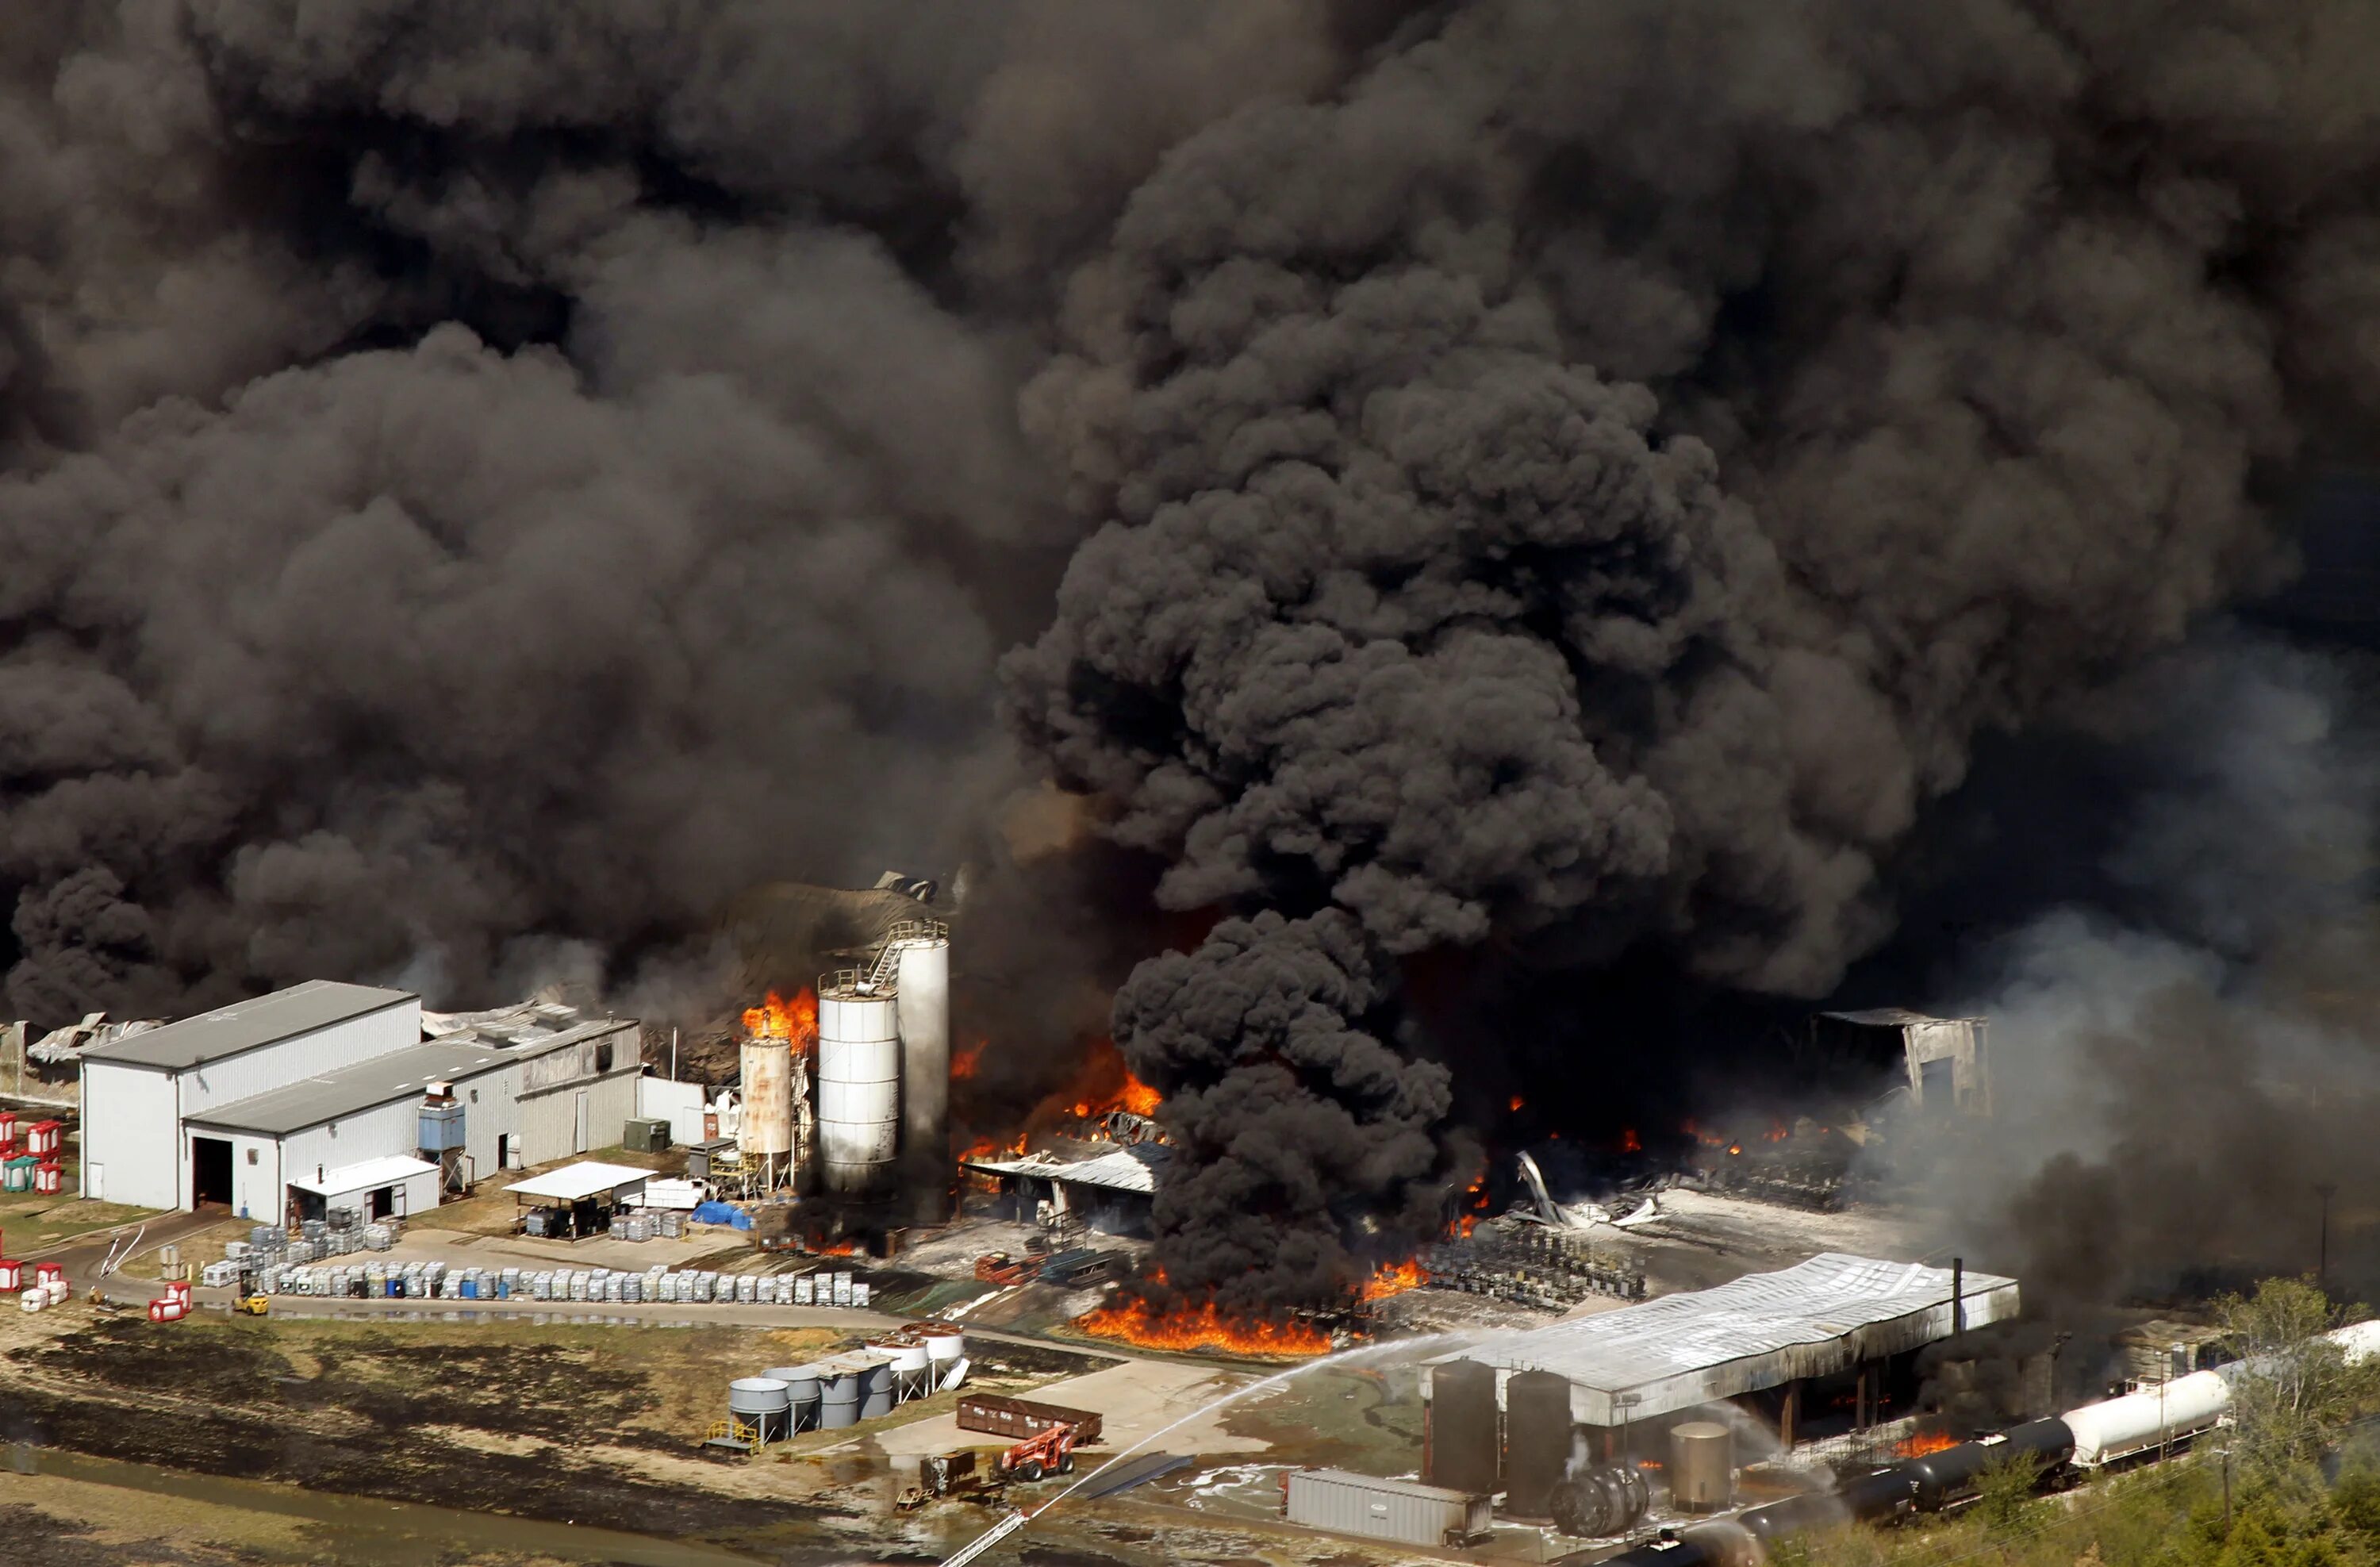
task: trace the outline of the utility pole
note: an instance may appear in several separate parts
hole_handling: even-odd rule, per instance
[[[2315,1184],[2313,1188],[2320,1200],[2321,1213],[2318,1249],[2317,1285],[2326,1290],[2327,1216],[2330,1202],[2338,1189],[2335,1183],[2324,1182]]]

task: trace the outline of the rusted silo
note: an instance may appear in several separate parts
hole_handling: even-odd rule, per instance
[[[1488,1494],[1498,1489],[1499,1439],[1495,1370],[1487,1365],[1468,1360],[1455,1360],[1430,1367],[1422,1476],[1426,1483],[1465,1493]]]
[[[1505,1437],[1504,1484],[1507,1513],[1526,1517],[1547,1517],[1552,1487],[1563,1477],[1571,1457],[1572,1427],[1570,1383],[1560,1376],[1541,1370],[1513,1373],[1505,1385]]]

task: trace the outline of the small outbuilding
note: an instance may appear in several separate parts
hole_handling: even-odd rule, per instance
[[[295,1199],[295,1216],[301,1221],[325,1219],[328,1211],[346,1209],[366,1222],[427,1212],[439,1204],[440,1171],[438,1164],[413,1157],[394,1154],[328,1171],[317,1179],[296,1178],[287,1183]]]

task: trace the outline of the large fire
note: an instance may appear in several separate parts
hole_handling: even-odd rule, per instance
[[[747,1009],[742,1015],[743,1026],[747,1037],[784,1039],[799,1050],[814,1043],[818,1034],[818,1002],[813,990],[805,989],[789,1001],[771,990],[763,1005]]]
[[[1146,1301],[1135,1300],[1102,1306],[1075,1321],[1076,1329],[1093,1336],[1119,1340],[1145,1348],[1186,1352],[1215,1351],[1246,1356],[1296,1358],[1327,1354],[1332,1347],[1329,1336],[1307,1324],[1234,1321],[1225,1318],[1211,1301],[1196,1310],[1178,1306],[1160,1316],[1152,1312]]]
[[[1902,1458],[1923,1457],[1958,1445],[1958,1439],[1947,1433],[1937,1431],[1915,1433],[1897,1443],[1896,1453]]]
[[[1427,1282],[1428,1274],[1416,1260],[1407,1259],[1401,1262],[1378,1265],[1363,1287],[1361,1294],[1365,1301],[1375,1301],[1407,1292]]]

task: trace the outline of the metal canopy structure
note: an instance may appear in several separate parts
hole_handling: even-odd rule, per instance
[[[633,1188],[640,1190],[654,1173],[649,1170],[598,1161],[578,1161],[504,1188],[517,1199],[557,1204],[570,1204],[625,1194]]]
[[[1583,1424],[1609,1427],[1621,1424],[1621,1410],[1639,1421],[1808,1378],[1827,1376],[1949,1337],[1953,1330],[1952,1270],[1827,1252],[1781,1271],[1749,1275],[1711,1290],[1669,1295],[1621,1310],[1501,1337],[1437,1360],[1470,1359],[1494,1367],[1500,1381],[1515,1371],[1546,1370],[1570,1380],[1573,1418]],[[2011,1318],[2020,1309],[2018,1282],[2010,1278],[1969,1272],[1961,1286],[1959,1313],[1967,1328]]]
[[[962,1161],[965,1169],[993,1174],[1028,1177],[1152,1197],[1156,1188],[1156,1172],[1171,1156],[1163,1145],[1147,1144],[1104,1153],[1087,1160],[1068,1162],[1043,1153],[1014,1160],[974,1159]]]

